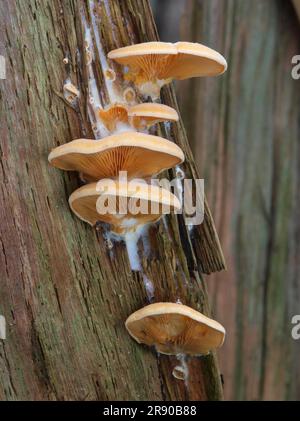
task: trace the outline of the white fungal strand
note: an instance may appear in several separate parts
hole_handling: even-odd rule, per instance
[[[113,135],[118,134],[126,132],[135,132],[135,129],[131,126],[130,125],[120,121],[119,120],[116,124],[115,128],[112,132]]]
[[[91,14],[91,21],[97,49],[98,55],[100,61],[101,67],[105,75],[110,74],[111,76],[115,75],[116,76],[114,71],[109,65],[107,59],[106,53],[102,45],[96,20],[95,14],[95,10],[94,1],[90,0],[89,2],[90,8],[93,12]],[[109,98],[109,103],[117,103],[121,102],[121,98],[122,96],[117,84],[115,83],[116,77],[112,78],[106,77],[104,81]]]
[[[93,57],[93,45],[91,31],[86,22],[83,18],[85,32],[84,37],[86,57],[86,63],[88,75],[88,113],[92,126],[92,128],[95,138],[98,139],[109,135],[109,133],[105,126],[102,122],[99,116],[98,110],[102,108],[102,105],[92,65]]]
[[[125,234],[124,238],[127,250],[129,260],[130,264],[131,270],[136,271],[141,271],[142,268],[138,252],[138,244],[139,236],[137,232],[130,232]]]
[[[176,176],[178,179],[183,180],[185,178],[185,174],[183,170],[181,169],[179,165],[178,164],[175,168]]]
[[[154,293],[155,291],[153,283],[144,273],[143,276],[143,280],[145,289],[147,296],[149,302],[152,302],[154,298]]]
[[[189,373],[188,367],[185,354],[178,354],[176,357],[180,364],[176,366],[173,370],[172,375],[177,379],[182,380],[185,382],[185,386],[188,387]]]
[[[183,199],[183,181],[185,177],[185,175],[182,169],[178,166],[176,166],[175,169],[175,173],[176,175],[174,189],[175,187],[175,193],[179,200],[182,207]]]

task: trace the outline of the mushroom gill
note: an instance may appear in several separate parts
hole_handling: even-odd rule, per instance
[[[171,303],[156,303],[147,306],[130,315],[125,324],[130,334],[137,342],[156,347],[157,351],[164,354],[177,355],[177,354],[204,355],[210,351],[221,346],[223,343],[225,335],[225,330],[222,325],[191,308],[181,304]]]
[[[163,104],[147,103],[143,103],[132,106],[127,106],[120,104],[115,104],[106,109],[99,109],[98,113],[101,121],[109,132],[113,134],[121,131],[138,130],[144,130],[160,122],[167,121],[179,121],[178,113],[174,109]]]
[[[113,177],[117,177],[120,171],[127,171],[128,178],[138,177],[143,178],[147,178],[159,173],[184,161],[184,155],[181,149],[175,143],[163,138],[146,134],[133,132],[126,132],[116,135],[107,137],[101,140],[83,139],[78,139],[60,146],[52,150],[48,158],[50,163],[55,167],[65,170],[81,172],[84,180],[91,181],[95,181],[104,178]]]
[[[222,74],[227,69],[227,63],[223,56],[210,48],[198,43],[182,42],[178,42],[174,44],[161,42],[151,42],[145,43],[137,44],[121,48],[109,52],[108,57],[114,60],[120,64],[129,68],[129,71],[124,76],[133,82],[138,88],[142,95],[151,96],[154,101],[159,97],[161,87],[175,79],[181,80],[194,77],[207,76],[214,76]]]
[[[163,214],[172,211],[179,211],[181,207],[180,203],[176,196],[167,190],[154,185],[150,185],[145,182],[139,181],[129,182],[105,179],[95,183],[90,183],[74,191],[69,198],[69,203],[72,210],[79,218],[93,226],[98,221],[106,222],[112,226],[112,231],[119,234],[135,231],[138,226],[157,221]]]
[[[117,129],[117,125],[118,123],[122,123],[128,126],[129,129],[128,115],[128,111],[126,107],[122,105],[118,104],[115,104],[106,109],[99,109],[98,113],[101,120],[109,132],[113,132]]]

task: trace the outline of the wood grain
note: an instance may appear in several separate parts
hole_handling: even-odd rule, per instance
[[[188,389],[171,375],[176,358],[157,355],[151,350],[135,343],[125,331],[124,322],[129,314],[147,303],[146,293],[141,275],[130,270],[125,244],[119,242],[111,250],[105,241],[106,227],[98,225],[97,233],[71,213],[67,201],[69,196],[79,185],[78,175],[50,168],[46,157],[53,147],[82,136],[93,137],[86,107],[87,76],[83,60],[83,16],[90,24],[93,17],[96,21],[93,36],[98,33],[105,51],[130,43],[155,39],[157,34],[147,0],[99,0],[94,3],[71,0],[49,2],[45,0],[11,1],[5,0],[0,2],[0,52],[6,56],[8,78],[0,82],[1,145],[0,190],[0,282],[0,310],[7,320],[7,339],[0,342],[0,400],[7,400],[116,400],[222,399],[222,388],[215,355],[189,359],[190,377]],[[183,220],[172,215],[149,229],[148,246],[139,244],[144,270],[155,286],[155,300],[175,301],[179,298],[185,303],[210,314],[205,284],[200,273],[224,269],[224,260],[208,207],[206,207],[205,223],[195,230],[193,244],[202,248],[197,250],[191,245]],[[197,175],[181,121],[171,132],[171,138],[183,148],[188,158],[184,167],[187,174]],[[80,104],[74,111],[62,98],[63,82],[68,76],[81,92]],[[103,101],[107,101],[99,55],[95,71]],[[170,105],[176,104],[173,88],[165,88],[163,100]],[[66,67],[62,60],[68,56],[70,64]],[[163,125],[160,132],[166,132]]]
[[[192,0],[187,2],[186,14],[182,23],[182,38],[204,43],[221,52],[228,60],[228,72],[222,80],[191,80],[179,86],[179,102],[200,173],[205,179],[206,191],[215,216],[228,267],[226,274],[214,275],[208,283],[218,319],[227,326],[229,340],[221,351],[221,370],[224,375],[226,399],[271,400],[300,399],[299,366],[300,343],[291,338],[291,317],[299,312],[300,283],[299,270],[300,255],[299,242],[299,195],[300,83],[291,77],[292,57],[300,52],[300,28],[291,2],[276,0],[225,0]]]

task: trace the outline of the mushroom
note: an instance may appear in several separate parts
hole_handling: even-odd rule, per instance
[[[101,120],[107,129],[111,132],[115,131],[116,129],[117,123],[121,123],[129,125],[128,124],[128,111],[126,107],[122,105],[118,104],[116,104],[106,109],[99,109],[99,116]],[[127,129],[128,130],[129,126]]]
[[[82,178],[89,181],[95,181],[102,178],[118,176],[120,171],[126,171],[129,178],[137,177],[146,178],[179,164],[184,160],[184,154],[180,147],[173,142],[163,138],[156,136],[133,132],[128,132],[110,136],[101,140],[85,139],[78,139],[62,145],[52,150],[48,158],[49,162],[55,167],[65,170],[74,171],[78,171],[82,173]]]
[[[162,42],[148,42],[129,46],[110,51],[107,56],[122,65],[128,67],[126,78],[134,82],[142,95],[150,96],[154,101],[159,97],[161,87],[175,79],[181,80],[194,77],[205,76],[214,76],[219,75],[225,72],[227,68],[227,64],[225,58],[217,52],[210,48],[198,43],[182,42],[178,42],[174,44]]]
[[[166,121],[178,121],[179,117],[177,111],[170,107],[162,104],[152,103],[142,103],[129,108],[128,113],[129,120],[134,127],[138,130],[145,128],[149,128],[155,124]]]
[[[158,352],[169,355],[187,354],[192,355],[205,355],[210,351],[219,347],[223,344],[225,336],[225,330],[222,325],[199,312],[187,306],[176,303],[155,303],[147,306],[131,314],[126,321],[125,325],[129,333],[138,343],[142,343],[151,346],[155,346]]]
[[[138,226],[157,221],[164,213],[170,213],[170,211],[179,211],[181,207],[180,203],[176,196],[167,190],[154,185],[150,185],[143,181],[128,182],[115,180],[102,180],[97,183],[93,183],[85,185],[73,192],[69,199],[69,203],[72,210],[79,218],[93,226],[99,221],[111,224],[114,232],[120,234],[135,231]]]
[[[143,130],[163,121],[178,121],[179,117],[177,112],[172,108],[162,104],[146,103],[142,103],[134,106],[128,107],[121,104],[116,104],[106,109],[99,109],[99,116],[102,122],[108,130],[112,133],[119,131],[127,131],[132,128],[138,130]]]

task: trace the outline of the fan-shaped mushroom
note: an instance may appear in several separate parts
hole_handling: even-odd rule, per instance
[[[153,100],[159,98],[160,91],[161,87],[175,79],[181,80],[194,77],[205,76],[214,76],[222,74],[227,68],[227,64],[225,58],[217,52],[210,48],[198,43],[182,42],[178,42],[174,44],[161,42],[151,42],[145,43],[137,44],[121,48],[109,52],[108,57],[129,68],[127,75],[128,79],[133,81],[138,88],[141,94],[151,96]]]
[[[155,303],[147,306],[135,312],[128,317],[125,324],[129,333],[138,343],[142,343],[151,346],[155,346],[158,352],[170,355],[184,354],[195,355],[202,355],[206,354],[210,351],[219,347],[223,344],[225,336],[225,330],[222,325],[199,312],[185,305],[174,303]]]
[[[166,105],[151,103],[142,103],[130,107],[120,104],[115,104],[106,109],[99,109],[99,117],[105,126],[111,133],[125,131],[132,129],[139,130],[143,130],[163,121],[179,121],[178,113],[172,108]]]
[[[49,155],[49,162],[55,167],[65,170],[80,171],[85,180],[93,181],[108,177],[117,177],[120,171],[126,171],[129,178],[137,177],[146,178],[172,167],[180,163],[184,160],[184,155],[181,149],[175,143],[163,138],[156,136],[133,132],[126,132],[99,140],[85,139],[78,139],[55,148]]]
[[[105,109],[99,109],[98,113],[101,120],[103,124],[104,124],[108,131],[113,132],[117,129],[117,125],[121,123],[121,124],[129,126],[128,122],[128,110],[126,106],[119,104],[115,104]],[[129,127],[126,129],[128,130]]]
[[[181,206],[177,197],[167,190],[154,185],[150,185],[144,182],[140,181],[125,182],[116,180],[102,180],[97,183],[88,184],[80,188],[73,192],[69,199],[69,203],[72,210],[79,218],[91,225],[95,225],[98,220],[112,225],[112,230],[117,233],[124,233],[134,231],[138,226],[158,220],[163,214],[171,211],[180,210]]]
[[[132,126],[138,130],[150,127],[160,122],[169,121],[178,121],[179,119],[178,112],[177,114],[176,110],[166,105],[155,103],[142,103],[129,108],[128,113],[129,120]]]

